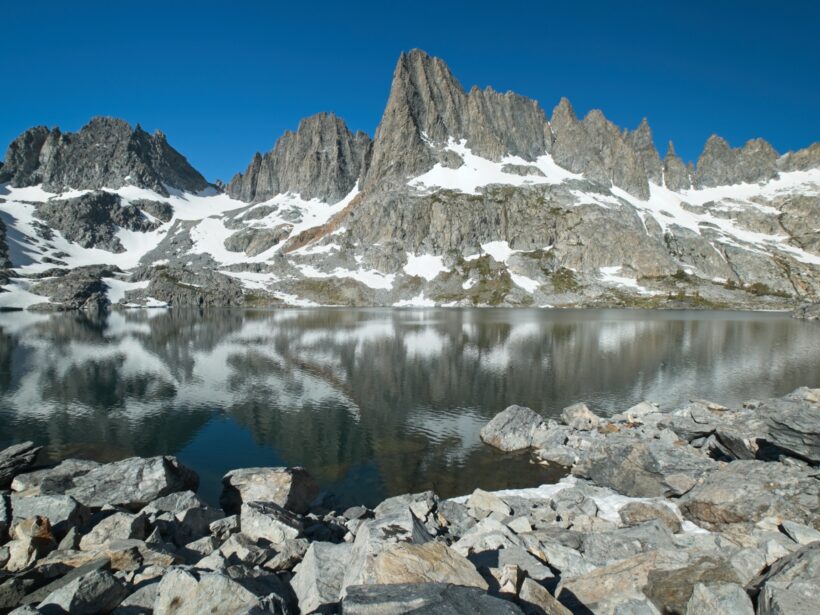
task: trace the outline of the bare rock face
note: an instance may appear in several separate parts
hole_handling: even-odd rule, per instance
[[[656,149],[651,129],[646,118],[644,118],[636,130],[627,132],[625,136],[625,140],[635,154],[648,180],[657,185],[661,185],[663,176],[663,164]]]
[[[77,133],[62,133],[57,127],[49,131],[44,127],[37,127],[25,132],[10,145],[6,154],[6,163],[0,171],[0,182],[9,181],[15,187],[43,184],[44,190],[60,192],[70,188],[81,189],[118,188],[128,184],[150,189],[167,196],[167,186],[193,192],[204,190],[210,185],[187,161],[183,156],[169,145],[164,134],[158,131],[151,136],[139,126],[134,129],[125,121],[107,117],[95,117]]]
[[[25,442],[13,445],[1,451],[0,452],[0,489],[5,489],[9,487],[15,475],[23,473],[33,464],[36,457],[42,447],[37,447],[31,442]]]
[[[244,502],[266,502],[275,504],[286,510],[302,514],[307,511],[312,501],[319,493],[318,483],[301,467],[294,468],[248,468],[233,470],[223,477],[223,491],[220,497],[220,504],[227,514],[239,512]]]
[[[777,175],[776,161],[778,157],[776,152],[765,140],[757,139],[747,142],[741,149],[734,149],[721,137],[713,135],[707,141],[702,154],[698,160],[694,180],[695,185],[699,188],[748,182],[755,182],[771,179]]]
[[[798,151],[786,153],[779,161],[779,167],[784,171],[791,171],[808,170],[820,166],[820,141]]]
[[[552,156],[557,164],[575,173],[583,173],[590,179],[609,185],[609,178],[603,161],[593,139],[588,132],[585,126],[579,121],[571,104],[568,99],[562,98],[553,111],[550,124],[554,137]]]
[[[680,157],[676,153],[672,141],[669,141],[667,152],[663,162],[664,174],[664,182],[667,188],[674,191],[688,190],[692,187],[689,169]]]
[[[264,155],[256,154],[244,174],[237,174],[228,185],[227,192],[234,198],[248,202],[257,202],[269,199],[278,194],[290,192],[300,194],[303,199],[317,198],[331,203],[339,201],[353,189],[366,164],[370,149],[370,138],[363,132],[351,133],[344,122],[334,114],[320,113],[301,121],[296,132],[286,132],[277,142],[273,150]]]
[[[646,173],[642,168],[642,164],[634,150],[630,147],[618,127],[604,117],[603,113],[597,109],[589,112],[583,121],[583,125],[592,140],[593,145],[600,155],[609,179],[613,184],[644,200],[649,198],[649,190]]]
[[[535,101],[511,93],[501,94],[489,88],[482,90],[474,88],[467,94],[444,62],[419,50],[401,54],[394,72],[388,103],[374,139],[372,156],[364,184],[368,188],[382,187],[384,183],[402,182],[431,168],[438,161],[434,147],[444,146],[449,139],[466,140],[466,145],[476,154],[496,160],[507,154],[517,155],[530,160],[549,151],[551,140],[548,126],[543,111]]]

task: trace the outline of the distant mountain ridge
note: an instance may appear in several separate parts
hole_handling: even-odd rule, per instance
[[[6,234],[0,255],[8,254],[11,295],[0,294],[0,307],[34,305],[48,284],[30,282],[32,276],[61,277],[83,265],[117,265],[107,298],[110,303],[297,303],[383,305],[618,305],[704,307],[783,307],[820,295],[820,143],[781,156],[764,139],[753,139],[737,149],[713,135],[694,166],[678,157],[671,142],[661,159],[646,119],[633,130],[620,129],[596,109],[579,119],[569,101],[563,97],[548,116],[536,101],[510,92],[463,88],[443,60],[414,49],[399,56],[384,113],[374,136],[351,132],[342,119],[329,112],[308,117],[223,187],[209,184],[159,132],[152,135],[119,119],[95,118],[75,134],[36,126],[12,141],[0,172],[0,211],[6,211]],[[56,301],[49,293],[52,307],[83,307],[85,299]],[[58,200],[50,196],[72,191],[104,191]]]

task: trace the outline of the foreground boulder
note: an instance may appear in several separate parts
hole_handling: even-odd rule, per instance
[[[728,525],[740,523],[754,523],[766,517],[778,517],[809,525],[820,524],[818,516],[818,503],[820,499],[820,489],[817,478],[798,467],[780,463],[751,460],[740,460],[725,465],[706,476],[703,481],[681,498],[679,504],[686,517],[705,527],[718,530]]]
[[[506,452],[521,450],[531,447],[536,430],[544,423],[542,417],[529,408],[516,405],[509,407],[497,415],[481,430],[480,435],[482,441],[494,447]]]
[[[86,506],[98,508],[107,505],[116,506],[136,511],[155,499],[178,491],[195,490],[198,486],[198,476],[172,456],[160,456],[149,458],[131,458],[101,466],[73,479],[74,486],[65,492]]]
[[[318,496],[319,488],[314,479],[301,467],[289,468],[247,468],[234,470],[223,476],[223,491],[220,497],[220,505],[227,514],[239,514],[243,502],[266,502],[275,504],[286,510],[300,514],[307,512],[312,501]]]
[[[249,609],[260,604],[261,598],[230,577],[219,572],[209,572],[185,568],[172,568],[163,578],[159,585],[157,597],[153,607],[154,615],[199,615],[206,613],[217,615],[232,615],[244,609]]]
[[[341,605],[344,615],[379,615],[391,613],[406,613],[415,612],[430,615],[519,615],[523,613],[522,609],[507,601],[493,597],[478,589],[438,583],[418,584],[366,585],[350,587]]]
[[[45,613],[58,612],[53,606],[73,615],[92,615],[109,612],[115,607],[127,596],[128,592],[119,580],[114,577],[111,572],[104,570],[94,570],[85,575],[75,579],[49,594],[38,606],[38,610]]]
[[[9,447],[0,452],[0,489],[8,489],[13,479],[16,475],[24,472],[33,464],[35,459],[42,447],[36,447],[33,442],[23,442]]]

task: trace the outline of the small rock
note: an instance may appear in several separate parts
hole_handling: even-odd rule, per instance
[[[803,546],[820,541],[820,532],[806,525],[786,520],[781,524],[781,528],[784,533],[797,543]]]
[[[231,515],[212,522],[209,526],[209,530],[214,537],[221,541],[226,540],[230,535],[239,531],[239,515]]]
[[[147,526],[146,515],[117,512],[103,519],[94,526],[89,533],[80,538],[80,549],[84,551],[92,551],[102,549],[113,541],[135,539],[141,540],[145,538]]]
[[[35,561],[53,550],[56,546],[56,542],[52,533],[48,518],[36,516],[22,521],[16,524],[12,532],[12,540],[6,545],[9,551],[9,557],[5,568],[12,572],[20,571],[28,567]]]
[[[600,419],[590,410],[586,404],[582,403],[577,403],[563,409],[561,413],[561,419],[566,425],[574,429],[581,430],[591,430],[598,426]]]
[[[532,579],[524,578],[519,594],[519,599],[524,611],[528,615],[572,615],[571,611],[563,605],[544,587]]]
[[[268,502],[243,502],[240,515],[240,524],[242,533],[254,540],[264,539],[275,545],[283,543],[286,539],[294,539],[301,536],[303,529],[303,523],[297,516],[276,504]]]
[[[495,494],[477,488],[467,500],[467,508],[487,513],[496,512],[506,516],[511,515],[512,511],[508,505]]]
[[[523,517],[518,517],[507,523],[507,526],[517,534],[527,533],[532,531],[532,525],[531,525],[528,517],[522,516]]]

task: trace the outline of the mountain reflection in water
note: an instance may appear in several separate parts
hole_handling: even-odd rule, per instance
[[[431,489],[444,496],[468,493],[478,486],[489,489],[526,486],[554,481],[559,474],[531,463],[528,455],[502,455],[481,444],[478,433],[487,420],[510,403],[528,405],[549,418],[571,403],[584,401],[602,415],[620,411],[645,398],[670,407],[699,396],[726,404],[784,394],[800,385],[820,385],[820,326],[773,314],[591,310],[422,309],[314,309],[267,311],[118,311],[96,321],[77,314],[0,313],[0,447],[27,438],[45,445],[48,459],[77,456],[109,461],[133,455],[176,454],[202,476],[201,495],[214,502],[218,497],[220,477],[230,468],[261,465],[303,465],[343,504],[374,503],[393,494]]]

